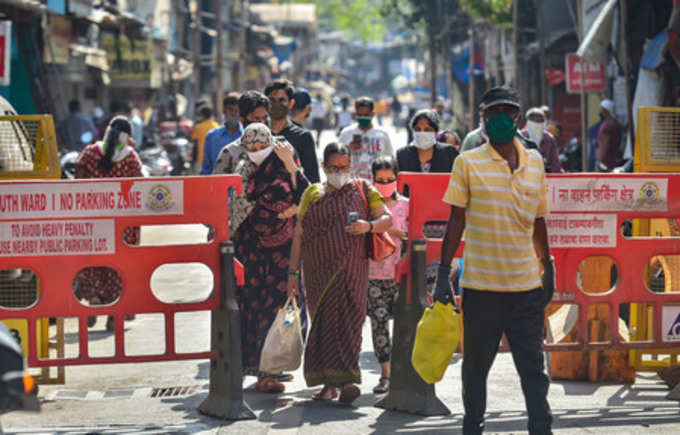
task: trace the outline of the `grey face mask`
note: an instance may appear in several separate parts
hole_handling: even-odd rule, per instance
[[[229,128],[232,129],[237,128],[240,121],[240,117],[236,116],[225,115],[224,120],[225,125]]]

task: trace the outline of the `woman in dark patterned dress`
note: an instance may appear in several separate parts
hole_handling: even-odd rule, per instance
[[[301,201],[291,256],[288,288],[289,294],[297,294],[299,290],[298,271],[301,259],[304,274],[305,294],[311,317],[311,329],[308,335],[304,359],[304,375],[309,386],[325,385],[313,398],[330,400],[338,396],[338,386],[341,390],[339,401],[350,404],[361,394],[356,384],[361,382],[359,363],[362,327],[366,316],[368,275],[367,233],[387,231],[391,227],[392,217],[379,192],[366,180],[353,180],[351,176],[349,150],[346,146],[332,143],[325,148],[323,166],[327,176],[327,184],[312,184],[304,193]],[[348,225],[349,212],[358,213],[358,220]],[[367,198],[368,208],[363,198]]]
[[[142,163],[135,149],[135,144],[132,138],[132,127],[126,117],[118,116],[111,120],[106,130],[102,141],[87,146],[82,152],[77,162],[76,178],[142,177]],[[78,273],[74,279],[75,293],[78,298],[87,300],[91,305],[107,305],[116,301],[122,293],[122,283],[120,277],[113,269],[106,267],[89,267]],[[139,227],[132,227],[124,229],[123,238],[128,245],[137,245],[139,240]],[[113,316],[109,316],[106,325],[106,330],[113,330],[114,324]],[[95,315],[88,318],[88,326],[94,326],[96,319]],[[126,320],[134,319],[134,315],[126,315]]]
[[[236,291],[241,315],[241,334],[243,365],[246,374],[258,374],[257,390],[262,392],[277,393],[284,391],[284,385],[277,379],[279,374],[258,373],[261,351],[268,331],[279,309],[285,304],[287,297],[286,288],[289,256],[293,237],[298,202],[309,183],[300,170],[300,165],[292,145],[275,141],[268,127],[260,123],[252,123],[244,131],[241,142],[248,156],[237,164],[236,171],[244,181],[245,199],[249,204],[244,220],[233,216],[239,222],[231,222],[236,229],[233,237],[237,258],[245,267],[245,284]]]

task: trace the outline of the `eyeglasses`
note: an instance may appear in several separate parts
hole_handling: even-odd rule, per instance
[[[349,172],[351,166],[347,165],[343,166],[337,166],[329,165],[324,168],[329,172],[333,173],[342,172]]]
[[[389,180],[374,180],[374,183],[379,184],[388,184],[392,183],[396,181],[396,177],[395,179]]]

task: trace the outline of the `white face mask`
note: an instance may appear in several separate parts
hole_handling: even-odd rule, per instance
[[[527,130],[529,134],[531,140],[537,144],[539,144],[543,137],[543,133],[545,129],[545,122],[538,122],[527,120]]]
[[[422,149],[428,149],[432,147],[436,142],[436,137],[434,132],[414,132],[414,143],[417,148]]]
[[[351,180],[351,172],[346,172],[342,173],[327,173],[327,183],[337,189],[339,189],[346,184]]]
[[[258,166],[270,155],[273,150],[271,146],[265,148],[258,151],[251,152],[247,152],[248,158],[254,163]]]

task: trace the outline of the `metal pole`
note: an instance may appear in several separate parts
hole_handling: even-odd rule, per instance
[[[518,20],[518,6],[519,0],[514,0],[513,3],[513,49],[514,53],[513,60],[513,84],[516,89],[520,88],[519,87],[518,72],[519,67],[518,64],[518,41],[519,37]]]
[[[222,8],[223,0],[215,0],[215,11],[217,30],[216,53],[216,109],[216,118],[221,121],[222,117],[223,84],[223,70],[224,62],[223,57],[224,53],[223,42],[223,23]]]
[[[582,172],[587,171],[588,142],[587,137],[587,112],[585,96],[585,63],[579,58],[579,63],[581,71],[580,74],[580,96],[581,122],[582,164]],[[579,29],[579,44],[583,41],[584,37],[582,5],[581,0],[577,0]]]
[[[627,0],[620,0],[621,38],[622,43],[623,59],[622,64],[625,78],[627,109],[629,132],[632,146],[630,151],[634,153],[635,141],[635,127],[633,115],[633,108],[631,82],[631,67],[627,33],[628,27],[628,13]]]
[[[249,15],[249,0],[241,0],[241,10],[240,37],[239,41],[240,47],[240,54],[238,76],[238,86],[241,91],[245,90],[246,82],[246,76],[247,40],[247,30],[249,25],[248,21]]]
[[[430,89],[431,87],[430,99],[431,107],[435,107],[434,106],[437,96],[437,53],[435,37],[434,33],[431,31],[428,37],[429,41],[430,63]]]
[[[192,37],[193,64],[194,98],[196,100],[200,97],[201,91],[200,73],[201,71],[201,38],[200,34],[201,22],[199,5],[197,0],[192,0],[190,7],[193,14]]]
[[[538,16],[539,47],[540,77],[539,76],[540,85],[540,91],[541,105],[547,104],[547,87],[545,73],[546,54],[545,51],[545,38],[544,5],[544,0],[537,0]]]
[[[475,115],[476,111],[475,102],[475,94],[474,71],[474,28],[472,23],[469,30],[469,43],[470,47],[469,64],[469,92],[468,97],[470,114],[469,129],[472,130],[475,128]]]

